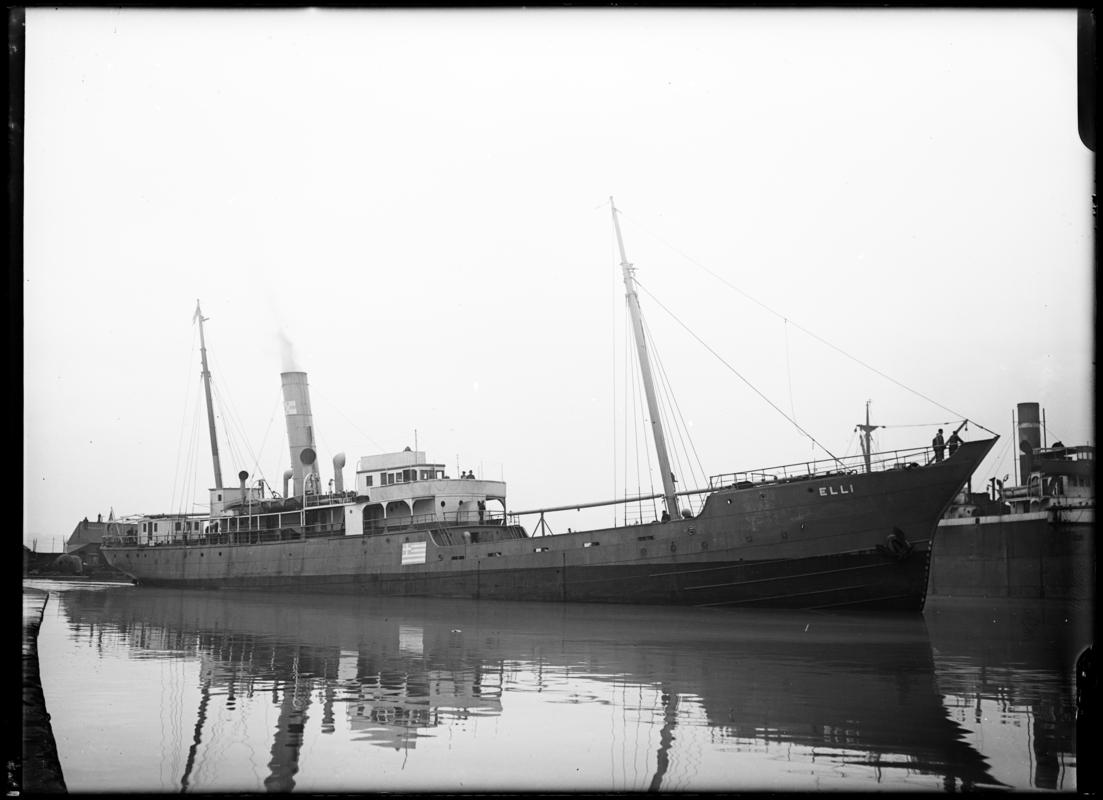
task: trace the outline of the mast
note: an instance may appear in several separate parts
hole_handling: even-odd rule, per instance
[[[666,509],[673,519],[679,514],[674,484],[656,397],[643,329],[642,319],[634,276],[635,268],[627,259],[617,216],[617,210],[610,196],[610,203],[619,250],[627,298],[637,349],[653,433],[654,441],[663,484]]]
[[[210,381],[210,372],[208,367],[203,327],[203,322],[209,319],[202,316],[198,298],[194,319],[198,320],[201,345],[202,375],[204,384],[214,475],[216,489],[223,488],[220,462],[217,441]]]
[[[871,472],[871,435],[872,431],[880,426],[870,425],[869,408],[871,401],[867,400],[866,407],[866,419],[864,425],[860,424],[856,427],[863,432],[863,437],[861,441],[865,463],[867,473]]]

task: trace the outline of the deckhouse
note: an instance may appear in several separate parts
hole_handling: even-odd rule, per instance
[[[430,462],[423,451],[415,451],[407,448],[400,452],[365,456],[358,461],[356,478],[357,508],[348,510],[353,519],[346,519],[346,535],[373,534],[389,528],[438,523],[481,524],[502,524],[506,513],[506,486],[504,482],[473,478],[449,477],[444,464]],[[355,518],[358,512],[361,517],[359,526]]]

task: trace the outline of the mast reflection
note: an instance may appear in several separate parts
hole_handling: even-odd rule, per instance
[[[65,593],[61,601],[71,626],[104,629],[132,651],[204,660],[194,735],[180,785],[185,792],[194,786],[196,751],[203,737],[227,736],[206,723],[210,694],[224,695],[226,708],[234,710],[238,698],[269,694],[276,718],[262,786],[269,791],[292,791],[303,768],[304,733],[312,724],[325,738],[341,728],[357,742],[410,752],[433,730],[463,730],[468,720],[506,715],[517,701],[509,692],[548,692],[580,680],[655,692],[656,707],[640,715],[655,727],[649,779],[638,788],[669,789],[671,758],[697,745],[687,725],[705,728],[730,751],[754,753],[781,742],[811,751],[814,760],[940,777],[946,788],[1001,785],[942,704],[927,628],[921,616],[858,616],[758,610],[703,610],[409,599],[196,592],[128,589]],[[730,787],[740,787],[740,774],[732,771]]]

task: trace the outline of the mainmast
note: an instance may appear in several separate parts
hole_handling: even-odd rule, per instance
[[[675,492],[673,475],[671,471],[653,381],[644,334],[641,314],[634,276],[635,268],[627,259],[617,216],[617,210],[610,196],[610,202],[620,255],[628,305],[631,317],[644,386],[663,485],[666,508],[672,518],[677,518],[679,512]]]
[[[215,489],[223,489],[220,461],[217,441],[210,381],[210,373],[208,367],[203,327],[203,322],[208,319],[202,316],[198,299],[194,319],[198,321],[201,346],[202,374],[204,385],[211,447],[215,482]]]

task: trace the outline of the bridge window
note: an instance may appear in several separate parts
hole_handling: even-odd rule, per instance
[[[369,487],[373,486],[373,477],[374,476],[368,475],[366,476],[365,477],[365,486]]]

